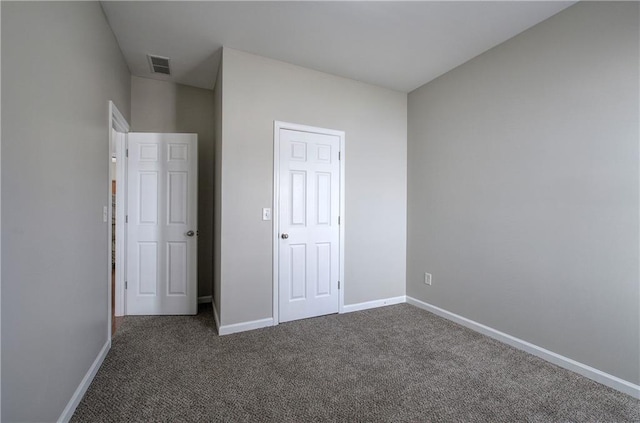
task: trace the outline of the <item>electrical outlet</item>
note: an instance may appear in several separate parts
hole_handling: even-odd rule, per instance
[[[424,283],[427,285],[432,285],[432,275],[429,273],[425,273],[424,276]]]

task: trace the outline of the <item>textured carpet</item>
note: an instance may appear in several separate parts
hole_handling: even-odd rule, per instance
[[[124,421],[131,422],[267,421],[282,422],[338,421],[433,422],[621,422],[640,421],[640,401],[412,306],[403,304],[348,314],[326,316],[223,337],[217,336],[210,307],[203,308],[196,317],[127,317],[113,340],[112,348],[73,417],[74,422]]]

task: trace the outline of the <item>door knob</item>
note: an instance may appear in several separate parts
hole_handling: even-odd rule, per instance
[[[283,233],[281,236],[282,239],[288,239],[289,235],[287,233]]]
[[[192,230],[189,231],[185,234],[190,237],[193,237],[195,234],[196,233]]]

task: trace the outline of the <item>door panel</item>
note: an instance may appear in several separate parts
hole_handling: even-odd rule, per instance
[[[187,286],[188,270],[186,266],[187,261],[187,249],[188,247],[186,242],[167,242],[167,264],[168,286],[168,291],[167,295],[186,295],[188,291]]]
[[[319,225],[329,225],[331,217],[331,174],[326,172],[319,172],[316,174],[317,204],[317,219],[316,223]]]
[[[290,173],[291,187],[291,218],[290,225],[299,225],[304,226],[306,223],[306,210],[307,206],[306,185],[306,172],[302,171],[293,171]]]
[[[330,295],[331,291],[331,243],[325,242],[327,243],[320,243],[316,244],[316,252],[317,274],[316,280],[317,282],[316,296]]]
[[[137,265],[138,269],[138,293],[140,296],[145,295],[155,296],[157,294],[158,276],[157,272],[158,262],[158,250],[157,242],[138,242],[138,249],[139,253],[137,257],[138,261]],[[135,283],[135,278],[132,279]]]
[[[188,234],[197,232],[197,136],[193,134],[175,134],[129,133],[128,182],[128,208],[127,238],[128,250],[127,273],[126,314],[158,315],[163,314],[196,314],[197,308],[197,238]]]
[[[339,230],[338,221],[340,193],[340,171],[339,156],[340,140],[339,136],[280,129],[279,164],[280,215],[278,225],[280,231],[278,272],[279,276],[279,321],[283,322],[338,312],[339,244]]]
[[[290,276],[291,286],[289,300],[304,300],[306,297],[306,270],[307,266],[306,253],[306,245],[302,244],[290,245],[290,263],[291,271]]]

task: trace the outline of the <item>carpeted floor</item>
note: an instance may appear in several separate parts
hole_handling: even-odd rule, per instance
[[[209,421],[242,422],[378,421],[391,422],[640,422],[640,401],[412,306],[403,304],[377,309],[292,322],[269,328],[221,337],[217,336],[210,307],[205,307],[194,317],[128,317],[114,338],[112,348],[73,417],[72,422],[194,422]]]

